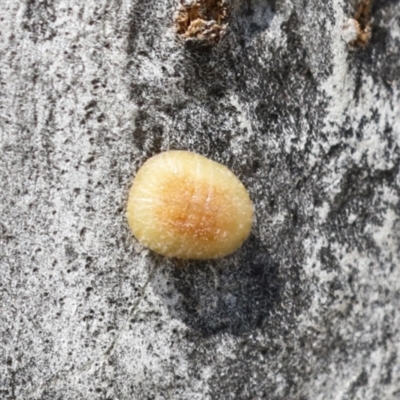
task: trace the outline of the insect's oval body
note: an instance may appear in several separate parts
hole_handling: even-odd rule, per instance
[[[237,177],[225,166],[194,153],[186,151],[169,151],[155,156],[146,161],[137,174],[130,190],[127,211],[128,222],[135,237],[144,245],[154,251],[166,256],[187,259],[209,259],[223,257],[238,249],[250,233],[253,217],[253,206],[247,191]]]

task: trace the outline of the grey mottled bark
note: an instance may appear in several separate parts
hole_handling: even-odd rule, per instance
[[[342,26],[354,15],[355,0],[261,0],[233,2],[229,30],[220,44],[213,48],[186,47],[175,38],[172,17],[179,3],[171,0],[53,0],[0,0],[0,272],[0,398],[7,399],[398,399],[400,395],[400,177],[399,173],[400,151],[400,5],[398,0],[375,1],[372,11],[372,39],[365,48],[352,49],[344,39]],[[190,149],[229,166],[248,187],[257,210],[252,236],[240,251],[221,261],[182,264],[156,256],[143,248],[131,237],[124,215],[127,192],[135,171],[148,157],[167,149]]]

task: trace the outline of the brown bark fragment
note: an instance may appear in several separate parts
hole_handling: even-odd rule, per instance
[[[175,18],[175,25],[177,33],[185,39],[198,39],[201,41],[212,43],[218,43],[225,32],[227,27],[228,6],[225,0],[195,0],[191,2],[181,0],[181,6]]]
[[[365,46],[369,41],[371,37],[371,18],[372,0],[360,0],[357,6],[356,11],[354,18],[357,33],[357,37],[351,44],[354,46]]]

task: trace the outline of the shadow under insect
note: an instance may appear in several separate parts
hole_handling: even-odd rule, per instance
[[[173,261],[158,267],[152,283],[154,292],[159,295],[172,316],[180,319],[191,328],[205,335],[212,335],[222,332],[226,332],[237,335],[244,334],[262,326],[272,313],[280,298],[282,283],[279,277],[279,268],[258,241],[253,236],[234,256],[219,260],[181,262]]]

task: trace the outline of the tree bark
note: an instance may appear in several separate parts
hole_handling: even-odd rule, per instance
[[[367,15],[354,0],[231,0],[226,28],[215,28],[221,35],[219,42],[177,36],[174,21],[181,2],[169,0],[70,0],[66,1],[0,0],[0,183],[0,398],[7,399],[394,399],[400,397],[400,202],[400,5],[398,0],[375,1]],[[191,150],[228,166],[245,184],[255,205],[255,221],[250,239],[234,255],[220,260],[184,263],[158,256],[143,248],[131,235],[125,217],[127,194],[135,173],[148,157],[171,149]]]

